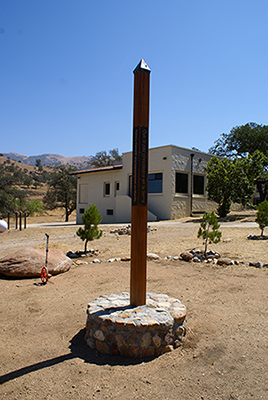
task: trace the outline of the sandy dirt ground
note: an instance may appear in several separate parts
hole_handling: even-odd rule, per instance
[[[196,238],[199,222],[174,226],[159,226],[157,230],[148,234],[148,251],[161,255],[161,260],[148,262],[147,292],[167,293],[181,300],[187,306],[187,331],[185,343],[180,347],[155,359],[143,360],[134,360],[102,355],[88,348],[84,341],[87,303],[101,295],[129,291],[130,262],[92,264],[90,258],[83,258],[87,263],[73,266],[70,271],[51,278],[46,285],[41,285],[41,279],[30,279],[24,280],[0,278],[1,301],[0,306],[1,339],[0,346],[0,399],[128,399],[194,399],[227,400],[268,399],[268,269],[240,266],[219,267],[215,265],[190,263],[178,260],[163,260],[166,255],[174,256],[194,247],[203,247],[201,240]],[[0,258],[26,246],[45,248],[45,233],[50,234],[50,246],[65,251],[83,250],[83,243],[76,235],[77,226],[55,227],[30,228],[20,231],[12,229],[0,235]],[[245,223],[253,218],[238,218],[241,224],[237,227],[222,226],[223,238],[221,243],[208,247],[236,260],[268,262],[268,241],[251,241],[246,238],[248,234],[260,234],[259,227],[249,228]],[[105,232],[102,238],[89,244],[89,248],[100,249],[100,259],[130,255],[130,237],[110,234],[111,227],[103,226]]]

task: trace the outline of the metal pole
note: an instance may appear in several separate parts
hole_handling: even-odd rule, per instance
[[[48,259],[48,249],[49,239],[49,235],[46,233],[45,233],[47,241],[46,239],[46,254],[45,263],[45,267],[47,270],[48,273],[47,265]]]
[[[193,159],[194,155],[193,153],[189,156],[191,156],[191,164],[190,168],[191,172],[191,180],[190,197],[190,215],[192,218],[193,214],[192,216],[193,208]]]

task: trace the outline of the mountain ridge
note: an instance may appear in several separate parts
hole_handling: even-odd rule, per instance
[[[76,166],[79,165],[85,165],[90,164],[93,156],[79,156],[67,157],[57,154],[45,154],[29,156],[11,152],[7,153],[2,153],[4,157],[9,158],[14,161],[20,161],[25,164],[33,166],[37,165],[35,160],[40,159],[43,166],[55,166],[64,164],[65,165],[67,164]]]

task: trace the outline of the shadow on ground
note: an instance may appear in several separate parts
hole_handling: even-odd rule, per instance
[[[256,216],[252,214],[247,213],[243,213],[235,214],[237,213],[233,214],[229,214],[225,217],[224,218],[220,217],[216,214],[218,221],[219,222],[234,222],[238,221],[243,222],[255,222]],[[197,217],[191,217],[188,219],[183,222],[185,223],[198,223],[200,224],[203,220],[202,215],[201,215]]]
[[[66,354],[60,356],[45,360],[39,362],[28,366],[26,366],[8,373],[0,376],[0,384],[2,384],[28,374],[32,372],[44,369],[71,359],[79,358],[83,360],[87,363],[99,365],[112,365],[110,366],[119,365],[123,366],[126,365],[135,365],[144,362],[148,362],[152,360],[152,358],[140,359],[134,359],[126,358],[119,356],[104,355],[96,351],[90,349],[86,344],[84,339],[85,335],[85,329],[86,328],[82,329],[71,339],[69,348],[70,352]]]

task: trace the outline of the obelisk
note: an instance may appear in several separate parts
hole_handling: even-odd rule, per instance
[[[133,72],[134,74],[134,102],[133,125],[133,140],[132,181],[132,202],[131,225],[131,266],[130,289],[130,302],[132,306],[146,305],[147,248],[147,232],[148,190],[148,144],[149,122],[149,115],[150,69],[144,60],[141,60]]]

